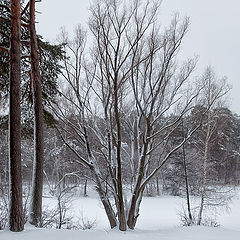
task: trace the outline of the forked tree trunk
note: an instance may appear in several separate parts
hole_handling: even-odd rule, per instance
[[[137,172],[136,182],[130,203],[130,205],[128,211],[127,220],[127,224],[130,229],[134,229],[139,215],[139,210],[140,204],[142,200],[142,195],[146,185],[144,186],[142,186],[142,181],[143,181],[146,164],[146,160],[149,143],[148,139],[144,144],[143,146],[142,153],[141,157],[139,161],[139,164]],[[151,129],[149,126],[149,124],[147,124],[146,135],[146,140],[150,135]]]
[[[141,190],[135,191],[132,196],[131,203],[130,201],[130,206],[127,218],[127,224],[130,229],[134,230],[135,226],[136,226],[137,220],[139,216],[140,205],[142,200],[143,194],[143,192],[145,188],[144,188]]]
[[[102,203],[106,214],[111,228],[115,228],[117,225],[117,220],[115,216],[114,211],[112,208],[111,203],[110,203],[108,198],[105,196],[104,191],[102,187],[100,178],[99,177],[98,170],[96,168],[98,167],[91,169],[93,173],[95,176],[97,186],[96,189],[99,195],[100,199]]]
[[[29,219],[29,223],[35,226],[40,226],[41,221],[42,209],[42,201],[43,179],[43,113],[42,98],[41,83],[39,65],[39,61],[37,39],[36,35],[35,22],[35,0],[30,0],[30,35],[31,57],[32,79],[33,91],[34,113],[34,161],[33,166],[32,189],[32,193],[31,198]]]
[[[96,189],[99,195],[100,199],[102,203],[109,222],[111,228],[115,228],[117,225],[117,219],[116,219],[114,211],[109,200],[105,195],[102,185],[101,181],[101,177],[100,171],[96,163],[96,159],[93,157],[90,149],[90,145],[88,139],[86,127],[84,127],[84,131],[85,143],[89,161],[93,165],[88,164],[88,166],[91,171],[95,177],[96,183]]]
[[[136,198],[134,194],[132,197],[131,204],[131,206],[128,214],[127,223],[128,227],[133,230],[135,227],[137,221],[138,215],[137,213],[136,215],[136,208],[137,200],[137,196]]]
[[[23,214],[22,199],[22,185],[21,162],[21,120],[20,97],[20,61],[21,59],[20,42],[21,31],[20,0],[11,0],[11,32],[10,59],[10,82],[9,115],[9,229],[12,231],[22,231],[24,228]]]

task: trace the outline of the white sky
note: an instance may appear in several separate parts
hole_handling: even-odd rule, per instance
[[[228,82],[232,85],[231,96],[229,103],[230,108],[236,113],[240,114],[240,61],[240,0],[163,0],[160,13],[162,16],[162,24],[167,25],[173,12],[179,12],[181,16],[189,16],[191,20],[191,25],[190,30],[185,40],[183,48],[183,57],[190,57],[196,54],[200,56],[198,67],[199,72],[203,71],[207,65],[212,65],[218,76],[228,76]],[[59,32],[60,27],[65,26],[70,31],[79,23],[87,27],[89,0],[42,0],[42,2],[37,4],[37,10],[43,13],[37,16],[38,24],[38,32],[47,40],[53,42]]]

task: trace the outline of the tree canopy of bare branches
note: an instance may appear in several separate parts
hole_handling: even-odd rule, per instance
[[[68,55],[65,60],[62,74],[67,83],[63,89],[62,96],[64,100],[53,108],[56,117],[62,122],[59,131],[65,143],[76,155],[79,163],[90,169],[98,192],[109,220],[111,227],[119,226],[120,230],[125,231],[128,227],[134,230],[139,214],[139,210],[143,192],[147,184],[170,158],[198,128],[191,129],[180,144],[167,148],[168,139],[181,122],[181,118],[188,112],[202,88],[194,83],[192,75],[197,62],[196,58],[188,59],[181,63],[177,57],[183,40],[188,30],[189,24],[189,18],[180,19],[178,15],[174,16],[169,26],[161,29],[158,19],[159,1],[135,1],[126,2],[101,0],[92,4],[89,25],[93,43],[88,54],[84,54],[86,45],[85,33],[81,28],[77,28],[74,40],[70,41],[66,32],[62,32],[60,39],[65,45]],[[132,192],[130,194],[124,183],[130,174]],[[197,87],[187,88],[188,83]],[[154,168],[151,162],[155,163]]]

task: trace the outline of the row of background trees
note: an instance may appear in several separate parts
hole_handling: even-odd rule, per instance
[[[178,56],[181,45],[189,26],[189,18],[180,19],[178,15],[174,16],[169,26],[163,29],[159,27],[158,11],[160,6],[160,1],[131,1],[127,8],[125,2],[101,0],[93,3],[90,12],[89,28],[92,38],[92,46],[87,45],[86,33],[81,26],[77,27],[73,37],[69,37],[67,31],[63,29],[58,38],[59,45],[53,46],[43,42],[38,36],[38,51],[31,49],[32,66],[22,58],[21,90],[22,106],[22,160],[23,172],[24,184],[29,183],[33,171],[32,198],[36,200],[36,212],[30,209],[30,222],[36,226],[41,226],[42,178],[45,174],[45,181],[55,193],[65,188],[89,179],[94,183],[112,228],[118,226],[120,230],[134,229],[139,215],[139,210],[143,194],[159,194],[165,191],[177,195],[187,194],[187,199],[191,193],[200,197],[199,211],[195,221],[191,215],[191,209],[188,200],[189,219],[191,224],[201,224],[203,211],[208,193],[215,186],[239,183],[239,118],[223,105],[223,98],[230,91],[225,78],[218,78],[210,66],[199,78],[193,75],[198,60],[194,58],[182,61]],[[1,162],[1,178],[2,189],[8,182],[7,153],[8,139],[6,117],[1,117],[1,128],[2,149]],[[41,137],[44,129],[36,121],[36,116],[43,111],[35,101],[31,89],[35,86],[28,73],[30,68],[32,72],[39,68],[36,78],[42,85],[43,100],[38,101],[44,106],[45,128],[44,137]],[[8,81],[7,66],[12,64],[5,52],[1,52],[2,65],[1,74],[1,99],[8,95]],[[10,1],[1,1],[1,16],[8,15],[1,22],[1,27],[8,27],[10,33],[8,13],[6,6]],[[1,48],[9,48],[8,37],[1,34]],[[33,41],[34,37],[22,23],[22,32]],[[26,6],[21,13],[31,15]],[[32,142],[33,135],[36,141],[40,135],[40,141],[36,144]],[[16,231],[22,230],[22,226],[11,229]],[[32,17],[27,24],[36,22]],[[60,77],[57,89],[56,77]],[[31,108],[32,103],[35,107],[33,114]],[[26,47],[21,47],[25,51],[31,51]],[[31,123],[35,115],[35,124]],[[39,171],[36,163],[40,164]],[[43,157],[45,161],[42,169]],[[39,185],[34,187],[36,181]],[[36,54],[35,59],[32,52]],[[9,102],[5,101],[7,107]]]

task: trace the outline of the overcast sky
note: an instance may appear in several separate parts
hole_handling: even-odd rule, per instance
[[[163,0],[160,11],[162,24],[167,25],[173,12],[179,12],[181,16],[189,16],[191,20],[191,25],[190,30],[185,40],[183,47],[183,57],[189,57],[198,54],[200,57],[197,72],[203,71],[206,66],[211,65],[214,69],[218,76],[227,76],[232,88],[229,102],[229,106],[233,112],[240,114],[240,36],[240,0]],[[87,27],[89,2],[91,0],[42,0],[37,6],[37,10],[42,13],[37,15],[38,25],[38,33],[42,35],[45,39],[54,42],[61,26],[65,26],[70,31],[79,23]]]

